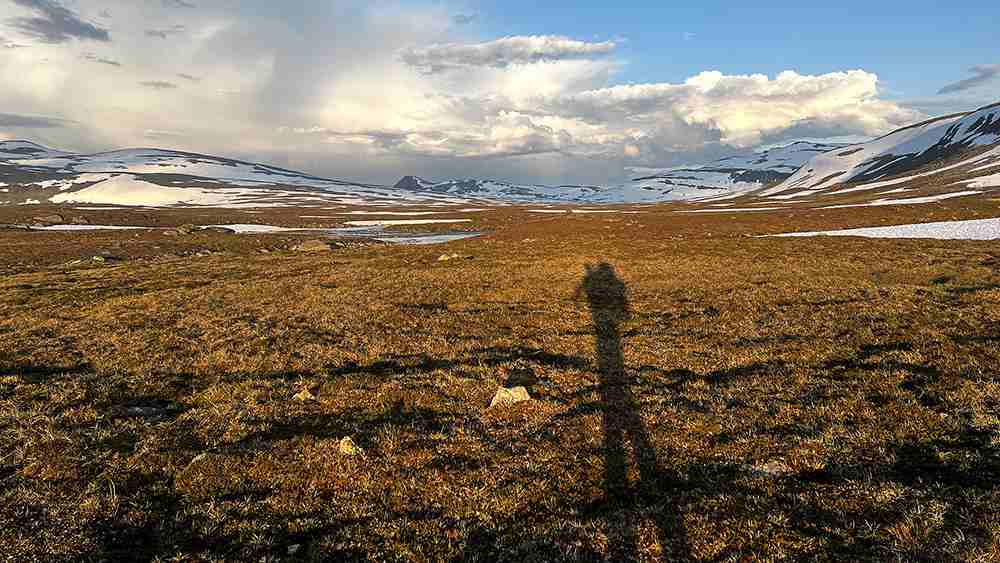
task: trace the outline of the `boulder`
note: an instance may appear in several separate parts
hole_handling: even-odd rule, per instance
[[[501,387],[494,396],[490,404],[490,408],[515,404],[522,402],[530,401],[531,398],[526,388],[522,386],[510,388]]]
[[[333,247],[329,241],[318,239],[309,239],[293,247],[292,250],[299,252],[311,253],[326,252],[332,251]]]

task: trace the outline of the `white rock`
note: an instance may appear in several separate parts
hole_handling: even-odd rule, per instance
[[[490,408],[501,406],[514,404],[532,400],[526,388],[521,386],[510,388],[500,387],[491,401]]]

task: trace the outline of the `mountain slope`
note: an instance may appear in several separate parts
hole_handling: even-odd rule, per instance
[[[729,195],[750,191],[782,181],[790,177],[804,164],[818,155],[841,148],[847,145],[804,142],[797,142],[786,146],[721,159],[705,165],[672,169],[638,178],[629,183],[628,188],[659,192],[665,195],[672,194],[676,200]]]
[[[401,203],[452,203],[453,199],[427,194],[419,194],[373,185],[321,178],[272,166],[186,152],[157,149],[129,149],[92,154],[76,154],[57,151],[26,141],[2,141],[0,147],[0,203],[34,203],[38,202],[160,206],[187,205],[242,207],[332,204],[377,205]]]
[[[975,182],[989,166],[997,160],[992,148],[1000,142],[1000,103],[971,112],[941,117],[907,127],[868,142],[846,147],[817,156],[781,184],[758,194],[764,196],[801,194],[807,195],[846,184],[855,184],[858,190],[867,185],[877,188],[889,185],[898,185],[919,181],[926,184],[931,176],[950,172],[947,176]]]

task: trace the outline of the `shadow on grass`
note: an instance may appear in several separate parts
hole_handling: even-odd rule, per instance
[[[640,551],[638,510],[647,499],[658,499],[660,505],[650,512],[655,521],[659,542],[665,556],[674,560],[691,558],[687,534],[671,491],[680,492],[681,480],[662,467],[640,414],[639,407],[628,380],[624,359],[621,324],[631,315],[625,284],[617,275],[613,266],[606,262],[595,266],[587,265],[586,274],[577,292],[578,296],[585,295],[588,301],[595,334],[595,351],[600,388],[604,442],[604,477],[605,505],[597,510],[620,514],[624,519],[616,523],[621,527],[618,534],[611,534],[610,559],[617,561],[637,560]],[[640,480],[634,487],[629,480],[630,459],[633,455]]]

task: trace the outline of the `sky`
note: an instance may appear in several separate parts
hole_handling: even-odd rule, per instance
[[[626,181],[632,170],[693,164],[800,139],[862,140],[932,116],[970,110],[1000,100],[1000,45],[996,32],[1000,3],[971,0],[964,2],[745,2],[441,0],[0,0],[0,139],[28,139],[63,150],[91,152],[130,147],[170,148],[269,163],[332,178],[389,184],[408,174],[435,180],[469,176],[532,183],[606,185]]]

